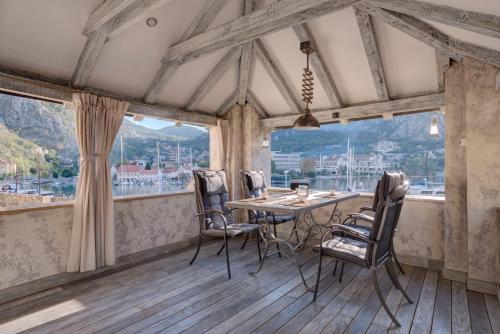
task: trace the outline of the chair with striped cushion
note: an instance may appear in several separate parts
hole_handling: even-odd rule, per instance
[[[193,172],[195,184],[195,190],[197,209],[198,213],[196,215],[199,221],[199,238],[196,252],[190,264],[194,262],[200,250],[203,239],[203,237],[208,237],[223,238],[224,242],[217,254],[218,256],[225,247],[227,271],[229,280],[231,277],[230,264],[228,242],[229,238],[240,236],[247,236],[255,231],[259,258],[261,261],[260,244],[260,240],[258,236],[259,225],[238,223],[234,219],[229,209],[224,206],[229,197],[227,185],[226,175],[224,170],[197,170]]]
[[[396,326],[401,326],[386,303],[379,286],[377,275],[377,270],[384,265],[394,286],[400,291],[409,303],[413,303],[399,282],[396,274],[392,265],[393,252],[391,247],[395,229],[399,220],[404,198],[408,188],[404,181],[404,174],[398,173],[385,173],[380,181],[379,190],[379,199],[370,231],[367,235],[350,226],[339,224],[333,225],[331,230],[324,234],[319,245],[312,248],[319,253],[319,260],[314,297],[315,302],[317,295],[321,273],[322,257],[328,256],[343,262],[361,266],[370,270],[375,290],[385,310]]]
[[[247,199],[254,198],[258,198],[262,197],[264,193],[267,193],[267,185],[265,179],[265,175],[262,170],[254,171],[250,170],[248,171],[241,171],[241,181],[244,194]],[[293,215],[281,214],[276,214],[272,212],[248,210],[250,211],[248,212],[250,221],[257,223],[260,221],[265,221],[270,225],[272,225],[274,231],[274,235],[277,236],[277,225],[292,221],[293,222],[297,218]],[[282,253],[278,252],[279,258]],[[279,251],[279,245],[277,244],[278,251]]]

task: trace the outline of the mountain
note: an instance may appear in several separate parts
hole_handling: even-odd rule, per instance
[[[178,136],[180,140],[184,140],[193,139],[207,133],[206,132],[198,128],[188,125],[183,125],[179,127],[174,125],[172,126],[168,126],[155,131],[158,133],[174,139]]]
[[[74,114],[64,109],[63,105],[8,95],[0,94],[0,122],[8,129],[23,139],[31,141],[37,145],[46,148],[55,150],[59,152],[63,155],[70,156],[78,154],[76,143]]]
[[[421,149],[426,150],[444,146],[444,115],[440,113],[420,113],[395,117],[391,120],[376,119],[352,122],[345,125],[337,124],[325,125],[315,131],[299,131],[291,129],[281,130],[272,133],[272,150],[288,153],[299,152],[311,156],[322,154],[345,153],[348,138],[357,153],[366,153],[371,150],[370,146],[378,141],[385,140],[399,142],[401,152],[411,152]],[[430,136],[429,131],[431,121],[434,116],[438,117],[441,136],[437,139]]]
[[[41,147],[28,140],[21,138],[14,132],[8,129],[2,124],[0,124],[0,159],[11,163],[15,163],[21,169],[29,170],[31,168],[36,168],[38,161],[36,152],[41,152]]]
[[[76,140],[74,112],[65,109],[63,105],[4,94],[0,94],[0,137],[2,141],[0,145],[0,158],[9,161],[22,161],[27,168],[34,167],[36,163],[34,152],[38,148],[42,148],[53,169],[59,169],[55,165],[71,168],[70,161],[77,161],[79,153]],[[156,146],[158,141],[160,147],[160,151],[164,153],[177,146],[177,141],[181,141],[181,147],[192,147],[193,155],[208,150],[208,136],[207,132],[193,126],[185,125],[180,127],[170,126],[155,130],[133,122],[130,117],[125,117],[118,133],[117,138],[123,137],[125,159],[131,160],[140,158],[152,161],[156,161]],[[120,140],[117,139],[112,149],[111,156],[112,163],[117,163],[121,159],[120,146]]]

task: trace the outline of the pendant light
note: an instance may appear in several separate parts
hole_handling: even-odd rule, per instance
[[[439,133],[438,118],[437,116],[433,116],[431,122],[429,133],[431,137],[439,138]]]
[[[293,124],[293,128],[299,130],[315,130],[320,128],[320,124],[318,120],[314,117],[309,109],[309,104],[313,103],[312,102],[313,94],[313,74],[310,69],[309,62],[309,55],[314,51],[309,40],[304,42],[300,43],[300,49],[306,56],[306,66],[304,70],[302,82],[302,96],[303,100],[306,104],[306,106],[303,114],[299,116]]]

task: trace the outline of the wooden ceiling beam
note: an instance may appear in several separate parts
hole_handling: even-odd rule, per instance
[[[104,91],[91,88],[77,89],[71,87],[70,83],[43,77],[32,73],[16,71],[4,69],[0,69],[0,91],[15,93],[54,101],[55,102],[65,103],[72,102],[72,94],[80,92],[86,92],[117,99],[129,102],[131,105],[127,112],[134,114],[139,114],[152,117],[174,120],[180,120],[187,123],[214,126],[217,124],[217,118],[212,115],[198,111],[189,111],[175,106],[143,103],[137,99]]]
[[[357,7],[401,31],[434,48],[439,50],[454,60],[460,61],[465,57],[470,57],[495,66],[500,67],[500,52],[479,46],[456,39],[445,34],[428,24],[412,16],[375,7],[363,5]]]
[[[247,95],[247,99],[248,103],[252,105],[259,114],[261,118],[267,118],[270,116],[256,97],[254,93],[250,90],[248,90]]]
[[[293,29],[300,42],[310,41],[313,45],[314,51],[310,56],[310,60],[314,71],[326,94],[332,108],[339,108],[344,106],[336,85],[323,57],[310,28],[306,22],[298,25],[293,26]]]
[[[360,33],[363,43],[368,62],[379,101],[386,101],[390,99],[385,74],[381,57],[379,50],[373,23],[370,15],[356,8],[354,10]]]
[[[412,0],[368,0],[367,3],[374,6],[382,8],[441,23],[493,37],[500,38],[500,17],[494,15],[475,12],[437,4],[422,1]]]
[[[230,66],[234,64],[241,56],[242,46],[235,46],[228,51],[214,68],[200,84],[192,95],[188,100],[185,109],[190,110],[194,108],[206,95],[216,84],[220,79],[226,72]]]
[[[72,79],[72,83],[75,87],[80,88],[85,87],[96,64],[100,54],[108,37],[112,24],[108,23],[94,31],[88,35],[87,39],[82,51],[81,51],[77,65],[73,73]]]
[[[241,44],[258,38],[263,36],[292,26],[345,8],[360,2],[362,0],[281,0],[258,9],[248,14],[207,31],[175,45],[170,48],[169,52],[164,59],[165,62],[172,61],[184,57],[184,61],[193,60],[205,54],[210,53],[228,46]]]
[[[238,91],[236,88],[223,102],[218,109],[216,113],[216,117],[221,117],[225,115],[229,110],[231,108],[237,104],[238,98]]]
[[[252,56],[253,42],[249,41],[243,45],[242,54],[240,61],[239,70],[239,80],[238,87],[239,93],[238,100],[238,104],[243,105],[246,103],[250,75],[250,71]],[[251,13],[255,7],[255,0],[245,0],[244,7],[244,15]]]
[[[87,40],[79,57],[77,65],[73,73],[72,79],[72,83],[75,87],[80,88],[85,87],[98,59],[106,41],[114,37],[145,17],[163,6],[171,0],[136,0],[132,1],[128,0],[107,0],[90,15],[83,33],[87,36]]]
[[[227,0],[206,0],[202,9],[198,13],[180,39],[179,43],[190,38],[195,35],[201,33],[206,30],[215,17],[227,2]],[[158,99],[159,95],[164,89],[173,75],[183,62],[182,58],[175,61],[162,61],[161,66],[147,90],[143,99],[148,103],[153,103]],[[168,55],[170,49],[168,49],[164,58]]]
[[[284,76],[278,67],[265,47],[260,39],[254,40],[254,52],[261,63],[284,99],[293,113],[298,114],[301,112],[300,104],[293,93],[291,88],[286,81]]]
[[[98,7],[91,13],[84,28],[83,33],[84,35],[89,36],[93,32],[99,29],[107,22],[118,14],[123,10],[136,1],[137,0],[106,0]]]
[[[313,112],[313,115],[318,119],[320,123],[325,124],[336,122],[342,119],[349,120],[353,120],[362,118],[382,116],[385,113],[393,113],[398,114],[411,113],[437,110],[444,105],[444,94],[441,93],[408,98],[389,100],[391,101],[378,102],[362,105]],[[292,115],[290,116],[285,116],[269,118],[261,120],[261,126],[270,128],[291,127],[298,116]]]
[[[436,50],[435,53],[438,81],[438,91],[443,92],[445,88],[445,74],[450,65],[450,58],[445,54],[438,50]]]

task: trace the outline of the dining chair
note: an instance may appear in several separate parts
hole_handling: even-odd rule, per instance
[[[267,185],[265,179],[265,173],[261,170],[248,170],[246,171],[241,171],[241,183],[245,198],[249,199],[252,198],[259,198],[266,194],[267,194]],[[274,234],[277,237],[277,225],[288,222],[292,222],[296,219],[295,215],[285,214],[276,214],[272,212],[248,210],[249,220],[258,223],[264,220],[273,228]],[[279,244],[276,244],[278,252],[278,256],[281,257],[281,252],[279,252]],[[245,242],[242,247],[243,248],[246,242]]]
[[[381,193],[380,184],[381,180],[378,180],[374,193],[373,201],[371,206],[365,206],[360,208],[359,212],[347,214],[345,219],[341,224],[354,228],[359,232],[367,236],[370,232],[374,219],[374,215],[377,209],[380,199],[380,191]],[[405,275],[405,272],[397,257],[395,250],[394,251],[393,239],[391,239],[391,246],[390,244],[393,259],[401,273]],[[405,182],[405,176],[403,173],[391,172],[398,174],[401,182]],[[344,265],[342,263],[341,272],[339,277],[339,281],[341,281],[343,272]],[[334,274],[335,274],[337,267],[338,262],[335,263]],[[365,222],[365,225],[357,223],[359,221]],[[397,225],[395,228],[395,234],[397,231]],[[366,214],[363,212],[369,212],[370,214]]]
[[[404,181],[404,176],[400,173],[389,173],[385,172],[380,181],[379,202],[377,206],[371,228],[368,234],[360,232],[360,230],[347,225],[335,224],[330,231],[323,234],[320,244],[314,247],[313,250],[319,252],[319,260],[313,301],[316,300],[320,280],[322,261],[323,256],[329,256],[345,263],[349,263],[361,266],[370,270],[373,283],[378,297],[387,313],[398,328],[400,324],[386,303],[380,288],[377,276],[377,271],[383,264],[393,284],[403,295],[409,303],[413,303],[399,282],[392,264],[393,253],[391,249],[392,240],[402,207],[404,198],[408,188]]]
[[[197,210],[195,217],[199,220],[199,235],[197,249],[190,263],[193,264],[200,250],[203,241],[203,237],[208,237],[223,238],[224,242],[217,253],[218,256],[225,247],[226,262],[228,278],[231,278],[230,262],[228,242],[230,237],[231,238],[243,235],[247,237],[253,232],[257,235],[256,239],[259,259],[261,263],[260,239],[258,233],[260,226],[255,224],[251,224],[237,223],[233,217],[230,210],[224,206],[229,197],[227,185],[226,174],[224,170],[195,170],[193,173],[195,184],[195,191]]]

